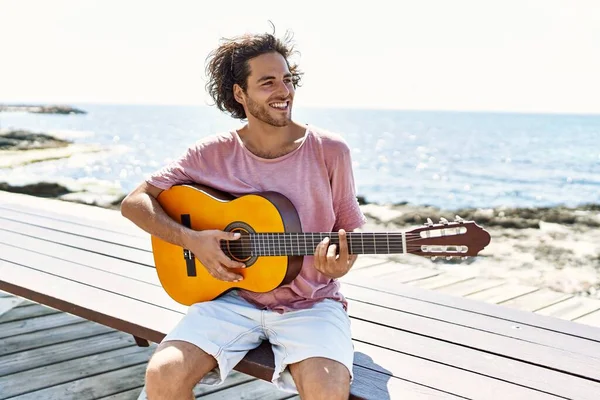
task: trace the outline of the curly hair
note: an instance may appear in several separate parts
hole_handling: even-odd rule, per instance
[[[234,119],[247,119],[244,107],[234,99],[233,87],[237,82],[246,93],[247,87],[247,79],[250,73],[249,60],[266,53],[277,52],[283,56],[292,75],[292,81],[294,88],[299,87],[302,75],[296,64],[290,64],[289,58],[296,52],[291,41],[292,37],[288,31],[283,39],[276,38],[273,34],[266,33],[262,34],[247,34],[231,38],[222,38],[223,43],[208,55],[206,69],[208,80],[206,84],[206,90],[214,101],[219,110],[229,113]]]

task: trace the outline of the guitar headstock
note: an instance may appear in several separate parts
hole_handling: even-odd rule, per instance
[[[416,228],[406,233],[407,249],[408,253],[414,254],[426,257],[445,257],[450,258],[475,256],[489,244],[491,240],[490,234],[473,221],[465,221],[457,215],[455,220],[451,222],[444,218],[441,218],[439,223],[435,224],[428,217],[428,222],[422,227]]]

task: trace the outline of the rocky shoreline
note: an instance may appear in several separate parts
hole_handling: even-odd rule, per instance
[[[76,154],[93,153],[108,150],[97,146],[76,144],[69,140],[66,140],[42,133],[33,132],[25,130],[7,130],[0,132],[0,168],[12,168],[32,163],[66,158]],[[58,182],[48,182],[43,181],[24,185],[16,185],[5,182],[0,182],[0,190],[17,193],[33,195],[39,197],[53,198],[109,208],[115,208],[125,196],[119,193],[92,192],[78,188],[71,188]]]
[[[86,111],[69,106],[59,105],[35,105],[13,104],[0,104],[0,112],[25,112],[41,114],[86,114]]]
[[[504,207],[445,210],[434,207],[406,204],[375,204],[367,202],[364,197],[359,197],[360,206],[369,221],[364,231],[407,231],[426,222],[428,217],[437,223],[442,216],[452,222],[457,214],[463,219],[474,221],[488,231],[492,237],[491,244],[476,257],[467,260],[455,259],[439,259],[435,261],[417,256],[390,255],[389,259],[412,266],[419,266],[444,271],[463,272],[483,277],[506,280],[523,285],[548,288],[557,291],[600,299],[600,204],[590,204],[574,207],[558,206],[554,207],[520,208]],[[56,158],[56,151],[76,147],[72,142],[43,134],[19,130],[0,133],[0,160],[9,160],[8,164],[0,164],[0,168],[10,168],[18,164],[19,158],[8,159],[7,155],[20,155],[20,159],[34,162]],[[58,199],[118,210],[125,193],[105,192],[101,188],[94,192],[74,189],[57,182],[41,182],[20,186],[0,182],[0,190]],[[30,157],[36,152],[42,155]],[[58,158],[69,157],[67,153]],[[73,151],[86,151],[81,148]]]

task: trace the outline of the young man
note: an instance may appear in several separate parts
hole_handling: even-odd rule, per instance
[[[301,74],[288,60],[294,49],[287,40],[280,40],[269,34],[248,35],[225,42],[209,55],[207,88],[218,108],[247,123],[239,129],[213,135],[198,141],[187,149],[181,157],[150,176],[122,202],[122,214],[151,234],[192,251],[213,277],[227,281],[235,281],[243,278],[230,269],[245,266],[226,257],[219,247],[220,240],[236,240],[232,233],[219,231],[193,231],[174,221],[162,209],[156,199],[160,192],[176,184],[199,183],[237,196],[261,191],[276,191],[288,197],[297,209],[303,230],[309,232],[340,232],[339,250],[327,238],[316,247],[314,256],[306,256],[300,273],[294,281],[264,294],[237,289],[212,301],[191,305],[187,314],[158,347],[147,367],[146,390],[149,400],[193,398],[192,389],[197,383],[220,384],[247,352],[267,339],[272,344],[275,357],[274,384],[281,389],[299,393],[302,399],[347,399],[352,378],[353,349],[346,300],[340,292],[337,279],[349,271],[356,257],[348,254],[345,232],[356,230],[366,221],[357,203],[349,147],[340,136],[294,122],[291,117],[294,96]]]

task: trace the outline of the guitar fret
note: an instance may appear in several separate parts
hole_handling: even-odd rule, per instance
[[[390,254],[389,237],[389,234],[386,233],[387,245],[387,254]]]
[[[374,253],[377,254],[377,245],[375,239],[376,241],[375,234],[374,232],[373,234],[373,239],[374,249]]]
[[[365,254],[364,243],[363,236],[362,232],[360,236],[361,240],[362,254]]]

